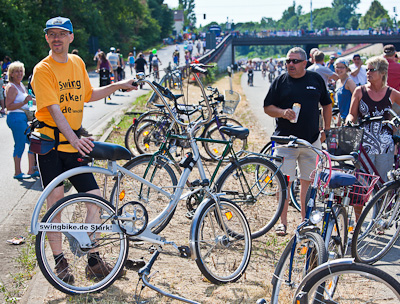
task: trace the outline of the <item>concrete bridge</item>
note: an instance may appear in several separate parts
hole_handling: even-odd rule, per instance
[[[203,63],[214,62],[218,63],[219,70],[226,70],[226,67],[234,63],[235,61],[235,46],[266,45],[290,45],[303,47],[308,55],[311,48],[317,47],[321,44],[356,44],[369,43],[374,44],[378,43],[387,44],[393,44],[396,48],[396,50],[400,50],[400,35],[362,35],[340,36],[300,36],[278,37],[265,37],[263,38],[247,36],[243,37],[234,37],[230,34],[223,39],[217,46],[216,48],[209,51],[198,60]]]

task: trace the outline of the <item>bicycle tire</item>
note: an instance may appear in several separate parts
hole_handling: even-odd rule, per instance
[[[216,201],[211,200],[204,204],[193,222],[194,228],[194,244],[196,260],[196,264],[204,276],[211,282],[215,284],[222,284],[237,281],[244,273],[250,261],[252,241],[251,241],[250,228],[243,212],[235,203],[224,198],[221,198],[219,205],[221,211],[222,219],[218,216]],[[228,234],[227,236],[224,231],[223,224]]]
[[[287,186],[284,177],[277,167],[270,161],[264,158],[258,157],[246,157],[234,163],[225,168],[225,169],[218,178],[215,184],[217,193],[226,193],[226,197],[236,203],[244,213],[249,223],[252,234],[251,235],[253,239],[261,236],[268,232],[275,224],[278,220],[282,212],[287,194]]]
[[[290,203],[296,210],[301,211],[300,194],[300,179],[297,178],[297,167],[296,170],[296,178],[291,184],[289,191]],[[273,145],[272,141],[270,141],[261,149],[260,153],[268,155],[273,155]]]
[[[112,268],[111,272],[104,278],[96,280],[87,278],[86,271],[90,275],[90,270],[87,270],[89,249],[80,247],[79,243],[76,238],[79,232],[71,233],[67,231],[63,232],[52,232],[40,231],[36,237],[36,242],[35,247],[38,264],[41,271],[50,284],[62,292],[69,294],[81,294],[95,292],[99,292],[110,286],[117,278],[122,270],[123,266],[128,255],[129,248],[127,239],[125,233],[105,230],[101,230],[101,233],[94,232],[95,240],[92,240],[91,250],[98,250],[102,260]],[[41,223],[44,225],[55,224],[78,225],[87,224],[87,216],[90,217],[88,210],[89,203],[98,209],[103,216],[93,220],[90,224],[96,224],[109,225],[115,224],[114,218],[115,214],[114,207],[108,202],[102,198],[95,195],[84,193],[78,193],[63,198],[54,204],[47,212],[43,218]],[[61,245],[62,251],[69,264],[69,268],[75,278],[74,282],[65,282],[57,277],[57,273],[53,268],[55,263],[52,250],[50,250],[50,243],[49,238],[52,238],[53,247],[57,238],[61,238]],[[80,233],[88,234],[86,230]]]
[[[154,184],[166,191],[173,193],[178,182],[174,171],[165,159],[159,156],[155,156],[147,154],[143,154],[134,158],[124,165],[124,168]],[[148,213],[149,223],[153,220],[169,205],[170,201],[167,197],[159,193],[151,188],[132,178],[127,175],[122,175],[120,182],[120,192],[125,191],[125,196],[122,203],[126,202],[137,201],[144,205]],[[169,223],[174,214],[175,210],[174,208],[167,218],[161,223],[151,229],[153,233],[157,234],[161,232]],[[111,194],[111,203],[114,204],[114,200],[116,196],[117,185],[114,184]],[[147,167],[148,169],[146,174]]]
[[[394,278],[385,272],[375,267],[369,265],[358,263],[342,264],[339,259],[337,264],[330,264],[329,267],[322,267],[310,273],[302,284],[305,284],[297,291],[292,303],[296,303],[296,296],[301,293],[306,293],[308,300],[300,303],[331,303],[352,304],[369,303],[392,304],[399,303],[400,299],[400,283]],[[337,281],[333,288],[331,282]]]
[[[210,142],[201,142],[207,154],[211,160],[218,161],[221,159],[223,153],[226,146],[225,144],[214,143]],[[209,124],[203,132],[201,137],[217,140],[223,140],[222,134],[220,133],[219,129],[215,120],[210,124]],[[242,127],[241,123],[234,119],[229,117],[219,117],[220,122],[221,126],[226,126],[231,127],[238,126]],[[247,139],[240,139],[236,138],[233,144],[234,151],[238,151],[238,153],[246,148],[247,144]],[[224,161],[228,161],[229,156],[226,156]],[[224,134],[225,140],[227,140],[228,136]]]
[[[275,269],[272,281],[273,288],[271,298],[271,304],[288,303],[292,300],[295,293],[304,276],[317,266],[322,264],[327,261],[327,252],[321,235],[315,232],[307,231],[300,231],[300,239],[296,241],[296,246],[294,249],[293,265],[291,282],[288,282],[289,276],[289,270],[291,258],[291,254],[296,236],[293,236],[285,248]]]
[[[134,136],[136,148],[140,154],[153,154],[158,151],[159,147],[166,138],[167,131],[169,126],[167,125],[160,124],[160,121],[148,120],[144,120],[141,122],[145,123],[135,132],[135,138]]]
[[[339,205],[333,205],[332,211],[335,215],[335,219],[331,214],[330,222],[327,227],[327,231],[325,239],[325,246],[327,249],[329,259],[334,259],[343,258],[346,254],[348,234],[348,220],[347,213],[345,208]],[[337,223],[335,220],[336,217]]]
[[[400,231],[399,219],[400,215],[400,208],[399,204],[400,192],[400,181],[396,181],[385,184],[383,188],[376,193],[371,200],[365,207],[357,223],[352,240],[351,253],[357,262],[372,264],[383,258],[392,247],[398,238]]]
[[[134,135],[135,126],[133,123],[128,129],[125,135],[125,146],[134,156],[135,152],[136,147]]]

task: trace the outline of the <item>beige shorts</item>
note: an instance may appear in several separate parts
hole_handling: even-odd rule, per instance
[[[278,144],[274,151],[274,155],[284,157],[283,166],[279,169],[286,175],[290,177],[290,183],[296,179],[296,165],[299,170],[299,179],[310,181],[310,177],[311,173],[316,167],[316,160],[317,154],[310,149],[306,148],[299,148],[279,147]],[[317,148],[321,149],[321,142],[319,137],[312,145]]]

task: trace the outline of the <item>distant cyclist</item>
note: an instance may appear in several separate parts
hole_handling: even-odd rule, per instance
[[[252,60],[249,60],[248,64],[246,66],[246,71],[248,74],[248,85],[253,86],[253,82],[254,68]]]
[[[262,77],[265,81],[266,73],[268,68],[266,62],[264,61],[262,61],[261,69],[262,71]]]
[[[276,66],[275,63],[274,63],[272,58],[270,58],[268,64],[267,63],[267,68],[269,72],[268,76],[270,84],[271,82],[272,84],[272,82],[275,77]]]
[[[159,65],[161,65],[162,64],[160,60],[156,54],[154,54],[154,55],[151,62],[153,68],[154,74],[154,78],[158,80],[159,78]]]

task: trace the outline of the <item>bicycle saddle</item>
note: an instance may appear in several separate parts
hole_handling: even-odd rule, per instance
[[[336,171],[332,171],[331,178],[329,184],[329,188],[336,189],[334,188],[339,188],[343,186],[349,186],[354,184],[357,182],[357,178],[353,175],[347,173]],[[322,172],[321,179],[326,182],[328,178],[329,174],[328,170],[327,172]]]
[[[245,139],[248,137],[249,133],[249,129],[244,127],[234,126],[236,127],[228,127],[224,126],[219,129],[219,130],[223,133],[229,136],[233,136],[240,139]]]
[[[129,150],[122,146],[110,143],[102,142],[96,142],[95,140],[93,149],[88,155],[88,156],[94,159],[103,160],[110,160],[114,161],[119,160],[129,160],[132,158],[132,154]]]
[[[165,108],[165,105],[163,104],[157,104],[153,103],[152,105],[160,109]],[[174,99],[177,100],[183,96],[185,95],[181,94],[176,95],[172,94]]]

